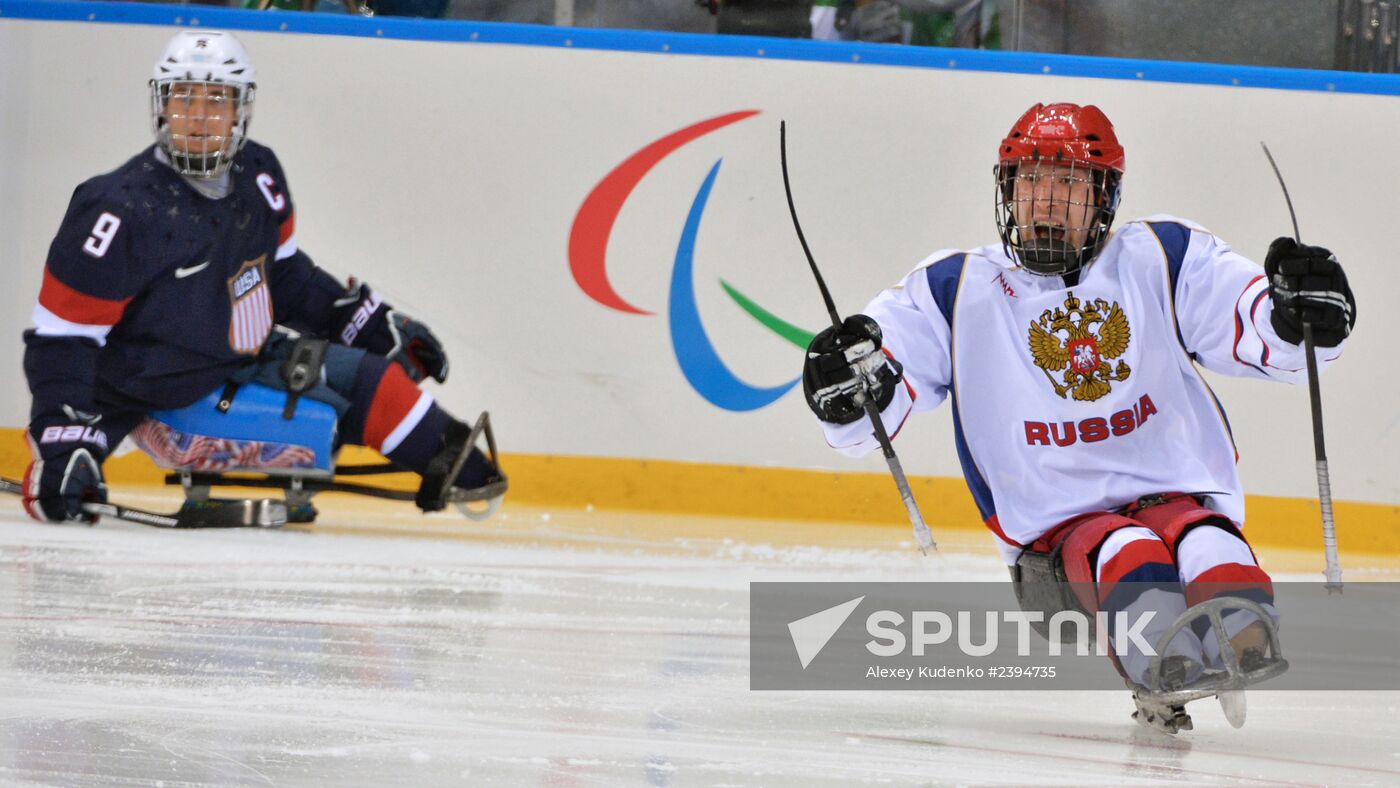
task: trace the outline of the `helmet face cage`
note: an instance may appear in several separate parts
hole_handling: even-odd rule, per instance
[[[1106,242],[1119,201],[1121,172],[1086,162],[1065,158],[1058,152],[1055,158],[1036,156],[1002,161],[994,170],[996,181],[995,213],[998,230],[1007,254],[1029,272],[1044,276],[1061,276],[1086,268]]]
[[[209,79],[165,78],[151,81],[152,123],[157,142],[178,172],[185,175],[204,178],[218,177],[226,173],[244,144],[256,87]]]

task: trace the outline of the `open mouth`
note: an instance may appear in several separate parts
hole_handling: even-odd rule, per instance
[[[1037,225],[1033,227],[1033,234],[1036,239],[1041,241],[1048,240],[1063,242],[1068,232],[1062,227],[1050,225]]]

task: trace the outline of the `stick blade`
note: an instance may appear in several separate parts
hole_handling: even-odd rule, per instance
[[[183,529],[204,528],[235,528],[244,527],[267,528],[280,528],[288,522],[288,514],[285,502],[268,499],[210,499],[205,501],[188,501],[175,516],[176,524],[170,527]]]

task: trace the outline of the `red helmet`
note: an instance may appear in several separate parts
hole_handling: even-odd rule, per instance
[[[1119,200],[1121,179],[1125,165],[1125,154],[1107,117],[1097,106],[1060,103],[1047,105],[1038,103],[1025,112],[1016,122],[1001,143],[998,151],[997,182],[998,227],[1007,253],[1028,270],[1036,274],[1062,276],[1080,269],[1092,261],[1106,241]],[[1077,245],[1065,243],[1066,234],[1058,231],[1052,238],[1018,225],[1013,200],[1017,171],[1026,162],[1045,162],[1084,168],[1084,179],[1093,185],[1093,218],[1082,242]]]
[[[1014,125],[1001,144],[998,158],[1003,162],[1022,159],[1048,158],[1085,163],[1124,172],[1125,155],[1107,116],[1095,105],[1080,106],[1068,103],[1037,104],[1026,111]]]

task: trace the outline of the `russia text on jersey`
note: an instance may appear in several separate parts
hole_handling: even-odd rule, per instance
[[[1087,443],[1099,442],[1108,438],[1126,435],[1143,426],[1150,416],[1158,412],[1149,395],[1144,394],[1132,408],[1120,410],[1107,417],[1093,417],[1076,422],[1066,421],[1061,423],[1051,422],[1025,421],[1024,426],[1027,445],[1053,445],[1061,447],[1072,445],[1080,441]]]

